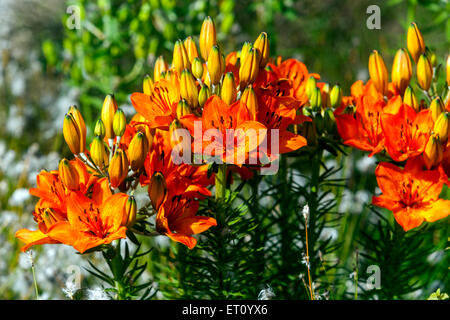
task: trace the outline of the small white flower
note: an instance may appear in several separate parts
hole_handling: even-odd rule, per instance
[[[271,300],[274,296],[275,298],[275,294],[273,290],[270,286],[271,285],[267,285],[267,288],[261,290],[258,296],[258,300]]]
[[[309,208],[308,204],[304,204],[306,205],[303,207],[302,213],[305,220],[308,220],[309,216]]]
[[[76,284],[75,281],[67,280],[65,284],[65,286],[62,290],[64,293],[68,298],[73,300],[73,297],[77,290],[78,289]]]
[[[87,290],[88,296],[88,300],[110,300],[109,296],[108,296],[104,290],[98,287],[95,287],[97,288]]]
[[[308,269],[310,269],[310,265],[309,256],[308,256],[303,253],[302,255],[302,259],[301,263],[307,266]]]

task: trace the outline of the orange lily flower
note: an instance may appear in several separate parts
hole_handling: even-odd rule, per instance
[[[131,95],[131,101],[137,112],[147,119],[151,128],[156,128],[167,129],[170,124],[176,117],[176,107],[180,99],[179,84],[163,79],[156,83],[151,95],[143,94],[145,93],[136,92]]]
[[[384,142],[385,140],[380,121],[381,116],[383,112],[384,100],[378,98],[381,96],[377,92],[375,96],[371,95],[362,95],[357,100],[356,110],[355,114],[336,114],[336,122],[338,131],[345,144],[364,151],[370,151],[370,157],[384,149]]]
[[[51,226],[47,233],[49,237],[64,244],[73,246],[78,252],[83,253],[87,250],[101,245],[110,243],[114,240],[126,237],[126,227],[121,225],[123,217],[126,213],[126,203],[129,196],[123,193],[119,193],[112,195],[107,183],[95,185],[93,192],[92,199],[87,197],[79,192],[70,193],[67,209],[67,221],[58,222]]]
[[[420,157],[408,161],[403,169],[392,164],[383,162],[379,164],[375,172],[378,184],[382,192],[381,196],[373,196],[372,203],[377,206],[386,208],[392,211],[397,222],[407,231],[420,225],[425,221],[432,222],[447,217],[450,213],[450,200],[444,200],[439,198],[443,185],[448,179],[442,169],[430,170],[423,170],[423,162]]]
[[[183,163],[175,165],[172,160],[171,149],[169,141],[169,133],[166,131],[156,130],[153,144],[150,152],[144,164],[145,174],[140,176],[140,182],[142,186],[148,185],[154,173],[159,172],[164,176],[166,183],[168,187],[174,195],[179,195],[183,194],[184,197],[196,197],[211,196],[211,191],[206,188],[214,183],[213,177],[207,178],[207,165],[195,166]]]
[[[257,120],[266,126],[268,130],[267,139],[267,147],[270,151],[272,135],[270,129],[275,129],[279,130],[279,153],[281,154],[297,150],[298,149],[307,145],[307,141],[305,137],[288,131],[288,127],[293,124],[300,124],[306,121],[312,121],[310,118],[302,115],[297,115],[296,109],[286,104],[285,101],[278,97],[275,97],[265,94],[260,95],[258,100],[259,104],[259,108],[257,114]]]
[[[68,198],[72,191],[65,187],[60,178],[58,171],[43,171],[37,175],[37,188],[31,188],[29,193],[40,198],[33,213],[34,219],[38,225],[38,230],[19,229],[14,236],[26,244],[20,249],[24,251],[28,250],[33,245],[61,243],[48,235],[48,231],[55,223],[63,221],[67,221],[67,212]],[[80,188],[78,192],[83,193],[87,193],[89,188],[94,184],[94,190],[97,183],[97,177],[88,173],[84,164],[78,160],[71,160],[70,163],[77,171],[79,178]]]
[[[259,122],[251,120],[250,113],[246,106],[239,100],[229,106],[217,96],[213,95],[205,103],[201,120],[192,114],[182,117],[181,122],[191,133],[194,137],[194,150],[196,150],[195,144],[198,144],[206,156],[219,156],[224,163],[233,158],[232,164],[242,165],[241,160],[247,160],[250,152],[254,151],[264,140],[266,136],[267,130],[266,126]],[[194,128],[194,121],[201,121],[202,125],[202,136],[195,135]],[[227,135],[234,135],[233,146],[227,146]],[[244,155],[246,159],[238,159],[239,155]],[[218,149],[220,154],[215,154]],[[249,141],[257,142],[251,144]]]
[[[385,146],[387,151],[393,160],[400,162],[418,155],[422,153],[428,140],[430,131],[433,125],[433,123],[428,109],[417,113],[413,108],[405,104],[401,104],[400,109],[394,114],[386,113],[381,116],[381,123],[385,139]]]
[[[217,225],[216,219],[204,216],[196,216],[199,205],[197,201],[180,196],[169,194],[167,198],[159,210],[156,217],[156,229],[158,232],[167,236],[174,241],[179,242],[185,245],[190,249],[194,248],[198,241],[191,235],[201,233],[207,230],[211,227]]]

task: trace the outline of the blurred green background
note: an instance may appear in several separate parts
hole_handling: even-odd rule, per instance
[[[358,79],[368,80],[367,64],[369,53],[374,49],[381,51],[389,69],[396,49],[406,46],[406,30],[410,22],[416,21],[424,36],[426,45],[436,51],[439,64],[444,62],[450,47],[450,5],[448,1],[390,0],[384,1],[316,0],[263,0],[259,1],[205,0],[186,1],[178,0],[74,0],[70,1],[48,0],[1,0],[0,8],[0,220],[0,298],[28,298],[32,295],[29,267],[14,238],[14,232],[21,226],[34,227],[31,214],[35,201],[26,191],[35,184],[35,176],[42,168],[55,169],[60,156],[70,156],[62,137],[62,119],[69,106],[74,103],[80,107],[90,128],[97,118],[105,95],[113,92],[124,111],[133,112],[128,95],[141,89],[144,74],[151,74],[154,61],[161,54],[170,62],[174,42],[189,35],[198,36],[203,19],[209,15],[213,17],[218,31],[218,38],[226,52],[239,49],[244,41],[253,41],[262,30],[269,33],[272,56],[293,57],[302,60],[311,72],[319,73],[329,84],[340,83],[348,96],[351,84]],[[57,276],[58,267],[54,266],[54,273],[44,274],[39,281],[43,287],[48,281],[47,298],[62,297],[62,291],[54,288],[55,281],[62,284],[64,279]],[[381,30],[369,30],[366,26],[369,5],[378,5],[381,10]],[[68,12],[68,8],[80,8],[80,29],[68,29],[73,11]],[[65,255],[56,249],[53,256],[39,259],[42,268],[55,261],[54,255]],[[373,181],[373,169],[366,179]]]

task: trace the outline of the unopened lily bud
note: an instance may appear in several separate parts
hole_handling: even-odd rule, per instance
[[[113,95],[109,94],[110,95],[107,95],[104,101],[101,112],[101,120],[102,120],[105,127],[106,137],[109,139],[114,139],[115,135],[114,134],[113,124],[114,116],[118,108],[117,103]]]
[[[90,155],[94,163],[100,170],[104,170],[108,165],[109,161],[109,155],[108,157],[107,147],[104,142],[100,136],[95,136],[91,144],[90,149]]]
[[[186,115],[191,114],[192,114],[192,111],[189,105],[185,99],[181,99],[177,105],[176,111],[177,117],[177,119],[182,119],[180,118]]]
[[[145,77],[143,83],[143,93],[149,95],[151,95],[153,91],[154,85],[152,78],[148,75],[146,76]]]
[[[250,52],[253,47],[252,43],[248,42],[244,42],[243,46],[240,52],[240,53],[239,57],[241,66],[246,59],[250,53]]]
[[[434,135],[429,138],[429,139],[425,147],[424,153],[423,154],[424,162],[428,169],[430,169],[434,167],[440,163],[443,159],[443,146],[438,136]]]
[[[195,78],[193,76],[189,70],[186,69],[182,71],[180,79],[180,94],[182,98],[186,100],[189,105],[194,108],[198,106],[198,90]]]
[[[211,95],[211,92],[208,86],[204,84],[201,87],[199,94],[198,101],[199,99],[199,104],[202,108],[203,107],[207,100]]]
[[[403,98],[403,103],[411,107],[417,112],[419,112],[419,106],[418,101],[414,92],[411,86],[408,86],[405,91]]]
[[[80,153],[84,152],[86,148],[86,127],[85,122],[80,111],[79,110],[75,105],[73,105],[69,107],[69,109],[68,113],[72,115],[75,122],[79,130],[80,136]]]
[[[450,55],[449,55],[446,62],[446,78],[447,86],[450,87]]]
[[[136,221],[137,209],[137,204],[135,199],[133,196],[129,196],[125,205],[125,207],[124,214],[122,219],[121,226],[124,226],[128,228],[132,227]]]
[[[422,34],[421,33],[417,26],[415,22],[411,23],[408,29],[407,38],[407,44],[408,50],[410,53],[414,61],[417,63],[419,56],[425,52],[425,46]]]
[[[111,187],[116,188],[124,181],[128,174],[128,170],[129,164],[128,159],[125,152],[121,149],[117,149],[113,156],[109,165],[108,171],[111,185]]]
[[[308,98],[309,100],[311,97],[313,92],[317,86],[317,82],[315,78],[312,76],[310,76],[307,81],[305,90]]]
[[[73,115],[68,113],[65,116],[63,124],[63,132],[64,138],[71,151],[74,155],[77,155],[81,153],[81,135],[78,127],[74,119]]]
[[[258,50],[254,48],[252,48],[247,56],[245,60],[241,60],[241,63],[239,71],[240,88],[244,88],[248,85],[253,83],[256,79],[258,75],[259,70],[260,58],[260,54]]]
[[[191,36],[190,36],[186,38],[184,42],[184,46],[186,50],[190,62],[192,65],[193,60],[198,57],[198,51],[195,42]]]
[[[211,83],[211,84],[216,85],[220,82],[223,72],[224,66],[222,66],[223,62],[222,55],[218,46],[214,45],[209,52],[209,54],[207,62],[207,67],[209,72]]]
[[[217,44],[216,35],[216,31],[214,23],[212,19],[208,15],[203,22],[201,29],[200,36],[199,40],[200,52],[204,60],[208,60],[210,52],[211,48]]]
[[[186,140],[184,135],[182,134],[188,132],[184,129],[179,120],[175,119],[176,120],[173,120],[169,127],[169,131],[170,143],[171,147],[181,156],[183,156],[183,151],[186,150],[190,150],[191,146],[191,139],[187,139]],[[190,138],[190,134],[189,137]]]
[[[342,97],[343,95],[341,87],[337,84],[332,88],[332,89],[330,93],[330,100],[331,106],[332,108],[336,108],[340,106],[342,101]]]
[[[268,37],[266,32],[262,32],[259,36],[254,43],[253,47],[259,50],[261,59],[260,60],[260,67],[263,68],[265,67],[268,61],[270,56],[269,49],[269,44]]]
[[[197,57],[193,59],[191,67],[192,73],[195,78],[200,79],[202,78],[204,70],[203,64],[200,58],[198,57]]]
[[[99,136],[103,139],[105,137],[106,131],[105,126],[102,120],[100,119],[98,119],[95,125],[94,130],[94,134],[95,136]]]
[[[313,91],[311,95],[310,102],[311,108],[314,110],[312,111],[316,111],[320,109],[322,105],[322,98],[320,89],[316,87]]]
[[[251,86],[247,86],[242,94],[241,99],[242,102],[246,105],[252,120],[256,120],[257,116],[258,108],[258,103],[257,99],[256,94],[252,86],[250,85]]]
[[[165,179],[161,172],[155,172],[151,178],[150,183],[148,189],[148,191],[152,206],[157,212],[165,199],[167,194],[167,187]]]
[[[379,54],[377,50],[373,50],[369,57],[369,62],[368,66],[369,72],[370,77],[376,88],[378,92],[385,96],[387,95],[388,87],[388,72],[381,54]]]
[[[447,140],[449,136],[450,130],[450,112],[442,112],[438,117],[435,123],[434,124],[433,132],[439,137],[441,142],[445,143]]]
[[[188,55],[183,43],[181,40],[177,40],[174,46],[172,63],[174,68],[176,72],[180,75],[184,69],[190,69],[190,63]]]
[[[231,105],[235,100],[236,102],[237,95],[237,91],[234,76],[232,72],[228,72],[225,76],[222,84],[221,93],[220,91],[221,98],[227,105]]]
[[[328,83],[326,83],[322,88],[321,96],[322,104],[322,108],[325,109],[331,107],[330,92],[330,88]]]
[[[421,54],[419,58],[417,64],[417,78],[419,86],[424,90],[427,91],[429,90],[433,76],[433,69],[431,64],[428,58],[425,54]]]
[[[433,122],[434,120],[435,122],[440,115],[445,110],[445,106],[441,98],[439,97],[435,97],[437,98],[433,99],[430,105],[430,109]]]
[[[412,68],[409,56],[405,49],[399,49],[396,54],[394,58],[391,75],[391,79],[395,86],[403,95],[404,91],[409,84],[410,80],[412,76]]]
[[[153,77],[155,82],[159,81],[161,78],[161,74],[166,71],[168,70],[168,66],[163,57],[161,56],[160,56],[156,59],[154,69],[154,77]]]
[[[77,171],[75,167],[66,159],[62,159],[59,164],[58,170],[59,172],[59,176],[65,187],[70,190],[73,191],[79,190],[80,187],[79,182],[79,176]]]
[[[119,137],[123,136],[124,133],[126,128],[126,118],[124,113],[119,107],[116,112],[113,119],[113,130],[115,135]]]
[[[143,132],[137,132],[130,142],[127,152],[129,163],[132,170],[136,172],[143,166],[149,150],[149,143],[147,138]]]

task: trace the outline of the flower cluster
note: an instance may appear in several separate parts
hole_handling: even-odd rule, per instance
[[[432,222],[450,215],[450,200],[439,199],[440,193],[450,174],[450,96],[446,87],[450,85],[450,56],[447,61],[447,84],[440,95],[438,88],[436,55],[426,47],[422,36],[416,24],[412,23],[409,28],[407,36],[407,49],[398,49],[393,62],[390,83],[386,66],[379,52],[374,50],[369,58],[369,68],[370,80],[365,84],[361,81],[355,82],[351,89],[351,97],[345,97],[346,104],[336,110],[337,129],[345,144],[370,153],[369,157],[382,152],[393,161],[379,163],[375,173],[382,195],[373,197],[373,204],[391,210],[396,220],[406,231],[419,226],[424,221]],[[413,65],[411,58],[416,65],[416,84],[423,93],[424,99],[418,100],[412,87]],[[445,90],[447,96],[444,102]]]
[[[225,170],[235,170],[245,177],[253,170],[259,170],[277,158],[279,154],[296,150],[307,145],[307,139],[292,128],[312,121],[302,109],[315,94],[315,101],[322,96],[315,82],[320,76],[309,73],[304,64],[294,59],[283,61],[279,58],[275,61],[270,58],[268,35],[262,32],[254,43],[246,42],[239,52],[232,52],[225,56],[218,45],[213,21],[208,16],[203,23],[199,39],[199,51],[193,37],[175,43],[171,67],[160,56],[155,64],[153,77],[147,76],[143,82],[143,91],[131,94],[131,102],[137,112],[129,122],[111,94],[106,97],[90,145],[86,145],[86,125],[79,110],[73,105],[64,118],[63,129],[64,138],[75,158],[71,160],[62,159],[56,171],[42,171],[37,177],[37,187],[30,190],[31,194],[39,198],[33,214],[39,229],[34,231],[23,229],[17,231],[16,236],[25,243],[24,251],[33,245],[61,243],[72,246],[81,253],[94,250],[133,233],[150,236],[162,234],[192,249],[198,241],[192,235],[201,233],[218,224],[214,217],[198,216],[199,201],[211,196],[210,186],[214,183],[214,172],[210,172],[211,157],[217,162],[225,164]],[[148,205],[139,209],[133,195],[138,186],[147,188],[150,200]],[[314,80],[313,93],[307,91]]]

